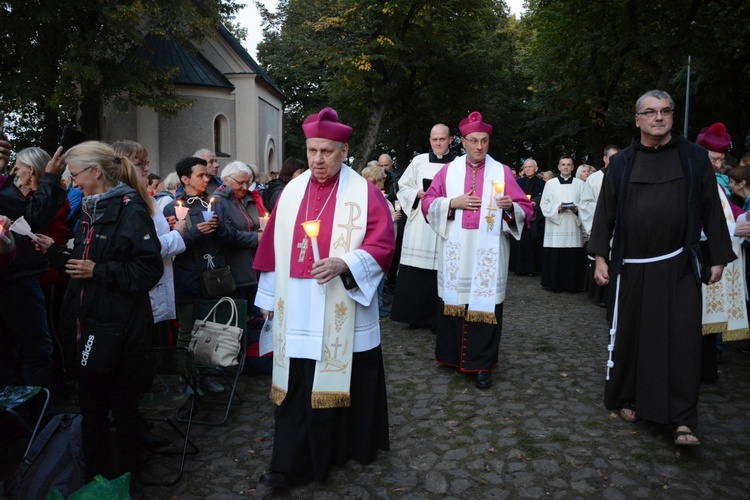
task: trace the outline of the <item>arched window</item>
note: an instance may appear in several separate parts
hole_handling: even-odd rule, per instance
[[[228,156],[230,147],[229,144],[229,124],[227,118],[223,115],[217,115],[214,121],[213,127],[214,145],[214,149],[218,157],[219,156]]]
[[[276,168],[275,161],[275,150],[273,149],[273,145],[271,145],[271,147],[268,152],[266,167],[269,172],[275,170],[279,170]]]

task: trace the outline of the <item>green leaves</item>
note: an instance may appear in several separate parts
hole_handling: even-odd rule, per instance
[[[6,43],[0,66],[0,90],[5,108],[18,110],[27,103],[34,103],[39,121],[36,126],[43,129],[42,147],[53,150],[59,135],[59,123],[67,122],[70,116],[80,115],[80,122],[90,137],[98,137],[99,108],[91,103],[113,102],[121,107],[128,103],[149,106],[162,113],[169,115],[188,105],[189,101],[181,97],[171,83],[173,75],[168,69],[151,67],[140,53],[147,34],[157,34],[173,38],[184,48],[189,49],[209,35],[223,19],[229,19],[238,8],[236,2],[217,0],[134,0],[126,2],[111,0],[78,0],[70,2],[43,2],[39,0],[9,0],[0,7],[0,36]],[[26,142],[22,136],[15,146],[22,147]],[[29,140],[37,137],[29,133]]]

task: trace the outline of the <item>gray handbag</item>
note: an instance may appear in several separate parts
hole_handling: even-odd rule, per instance
[[[204,319],[195,321],[192,332],[192,336],[189,347],[193,352],[196,364],[226,367],[238,365],[242,341],[243,329],[238,326],[238,311],[234,300],[229,297],[223,297],[213,306]],[[231,316],[225,324],[216,322],[216,312],[219,306],[224,303],[228,303],[231,307]]]

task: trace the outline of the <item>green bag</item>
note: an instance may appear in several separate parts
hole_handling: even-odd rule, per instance
[[[130,500],[129,490],[130,486],[130,473],[128,472],[111,481],[100,475],[96,475],[93,480],[74,493],[69,496],[66,500],[100,500],[104,499],[111,500]],[[47,496],[45,500],[65,500],[62,494],[56,489],[52,489]]]

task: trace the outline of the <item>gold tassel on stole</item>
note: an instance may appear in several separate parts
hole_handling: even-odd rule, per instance
[[[452,305],[444,304],[444,315],[448,316],[459,317],[464,317],[466,310],[465,306],[461,305]]]
[[[497,321],[494,312],[489,312],[473,311],[469,310],[466,316],[466,320],[470,322],[475,322],[491,324],[497,324]]]
[[[343,407],[351,407],[351,400],[350,393],[346,392],[313,392],[311,404],[313,409],[327,409]]]
[[[272,401],[278,406],[280,406],[284,400],[288,392],[284,390],[275,385],[272,385],[271,390],[269,396]]]

